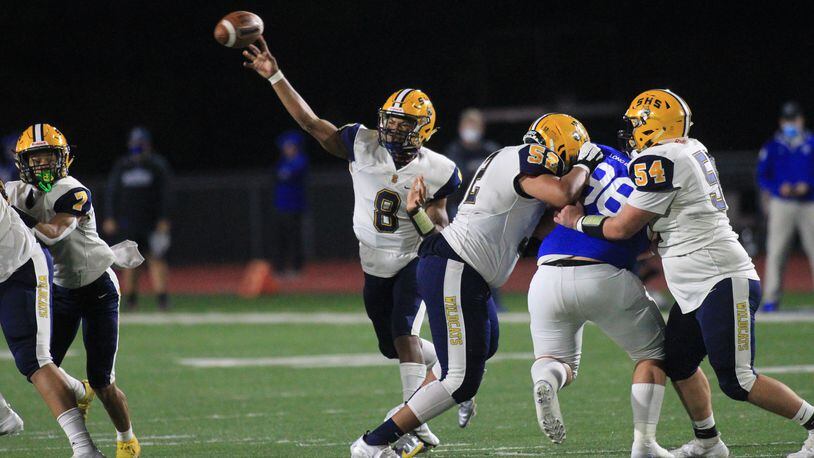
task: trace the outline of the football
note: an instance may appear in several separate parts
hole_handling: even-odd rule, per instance
[[[264,30],[264,24],[261,18],[253,13],[245,11],[236,11],[228,14],[221,19],[217,24],[214,31],[214,37],[217,42],[224,46],[231,48],[244,48],[256,41],[262,34]]]

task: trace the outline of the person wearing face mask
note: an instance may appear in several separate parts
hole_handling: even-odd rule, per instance
[[[781,299],[782,275],[786,259],[793,245],[795,233],[799,232],[800,238],[814,270],[814,193],[811,188],[814,183],[814,136],[805,127],[805,122],[802,108],[797,102],[789,101],[782,106],[779,122],[779,129],[773,138],[766,142],[760,152],[757,170],[757,180],[763,196],[764,208],[768,213],[767,256],[762,310],[768,312],[777,310]]]
[[[462,173],[464,182],[469,182],[482,162],[487,156],[500,148],[498,144],[492,141],[484,139],[485,123],[482,113],[473,107],[463,111],[460,117],[458,129],[459,138],[446,147],[445,155],[459,165]],[[447,211],[451,220],[456,215],[458,206],[463,197],[464,191],[462,187],[458,192],[450,197]]]
[[[167,290],[168,267],[164,257],[170,246],[170,221],[169,216],[172,199],[172,172],[166,159],[153,151],[152,136],[145,127],[134,127],[130,133],[128,144],[128,153],[117,161],[108,179],[107,193],[105,201],[106,208],[103,232],[108,237],[134,240],[146,255],[154,291],[157,297],[158,307],[164,311],[169,305]],[[124,286],[127,292],[126,305],[132,309],[138,305],[138,269],[128,269],[123,271]]]

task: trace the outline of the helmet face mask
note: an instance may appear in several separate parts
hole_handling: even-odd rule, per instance
[[[65,158],[67,157],[67,148],[63,148],[49,146],[33,148],[18,153],[17,158],[17,165],[20,171],[21,181],[35,185],[44,192],[50,192],[55,182],[60,178],[64,177],[67,171],[67,167]]]
[[[391,112],[384,110],[379,110],[378,134],[379,144],[385,148],[392,156],[397,165],[401,165],[405,164],[414,158],[418,150],[422,145],[419,132],[429,121],[420,119],[416,117],[404,114]]]

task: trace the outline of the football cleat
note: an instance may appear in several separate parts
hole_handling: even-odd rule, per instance
[[[634,442],[631,451],[631,458],[673,458],[674,455],[654,441],[646,443],[644,442]]]
[[[8,406],[8,414],[4,418],[0,419],[0,436],[11,435],[16,435],[23,431],[24,427],[24,423],[20,416]]]
[[[725,458],[730,456],[729,450],[719,437],[717,442],[711,445],[705,444],[697,438],[685,444],[680,448],[669,451],[677,458],[701,457],[714,458]]]
[[[364,440],[364,436],[361,436],[350,446],[351,458],[399,458],[395,451],[387,445],[375,446],[367,444]]]
[[[393,450],[400,456],[403,458],[412,458],[422,453],[426,453],[429,449],[425,445],[414,433],[407,433],[392,445]]]
[[[134,437],[128,441],[117,441],[117,445],[116,458],[137,458],[141,456],[141,447],[136,437]]]
[[[787,455],[787,458],[814,458],[814,431],[809,431],[808,438],[804,443],[801,449],[797,452]]]
[[[539,381],[534,386],[533,393],[538,421],[540,428],[553,443],[560,444],[566,439],[566,431],[558,402],[557,393],[550,384],[544,381]]]
[[[465,428],[476,414],[477,414],[476,409],[477,406],[474,398],[459,404],[458,415],[458,424],[460,428]]]
[[[95,397],[95,393],[89,384],[89,380],[82,380],[82,383],[85,389],[85,396],[77,400],[77,407],[82,414],[84,420],[87,421],[88,412],[90,407],[91,403]]]
[[[421,425],[411,432],[424,443],[425,448],[432,448],[438,446],[440,443],[440,439],[431,431],[426,423]],[[402,403],[391,409],[386,415],[384,419],[385,421],[389,419],[405,405]]]

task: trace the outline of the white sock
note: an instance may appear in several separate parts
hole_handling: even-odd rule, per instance
[[[715,426],[714,415],[710,415],[708,418],[698,421],[692,421],[693,427],[696,429],[702,430],[709,429]]]
[[[399,368],[401,377],[403,393],[403,401],[405,402],[410,399],[415,392],[420,388],[426,376],[426,366],[421,363],[406,362],[399,364]]]
[[[82,382],[68,374],[65,370],[60,367],[59,369],[62,373],[66,381],[70,388],[74,393],[76,399],[78,400],[83,398],[86,394],[85,386]]]
[[[433,343],[421,338],[421,346],[424,363],[428,370],[432,370],[433,367],[437,361],[437,355]]]
[[[797,422],[801,425],[805,425],[814,415],[814,407],[804,400],[797,414],[792,419]]]
[[[535,384],[540,381],[544,381],[548,383],[558,391],[563,387],[567,379],[567,371],[564,364],[555,360],[542,358],[544,359],[537,359],[533,364],[531,368],[531,373],[533,381]]]
[[[122,432],[118,431],[116,432],[117,434],[117,441],[124,442],[131,440],[134,436],[132,428],[131,424],[127,431]]]
[[[58,416],[57,420],[64,431],[70,442],[73,450],[76,455],[89,454],[95,451],[95,447],[88,431],[81,413],[77,408],[73,408],[64,412]]]
[[[631,389],[631,403],[633,415],[634,429],[634,443],[638,443],[642,442],[647,443],[655,441],[657,427],[659,419],[665,391],[665,387],[661,385],[649,383],[633,383]]]

